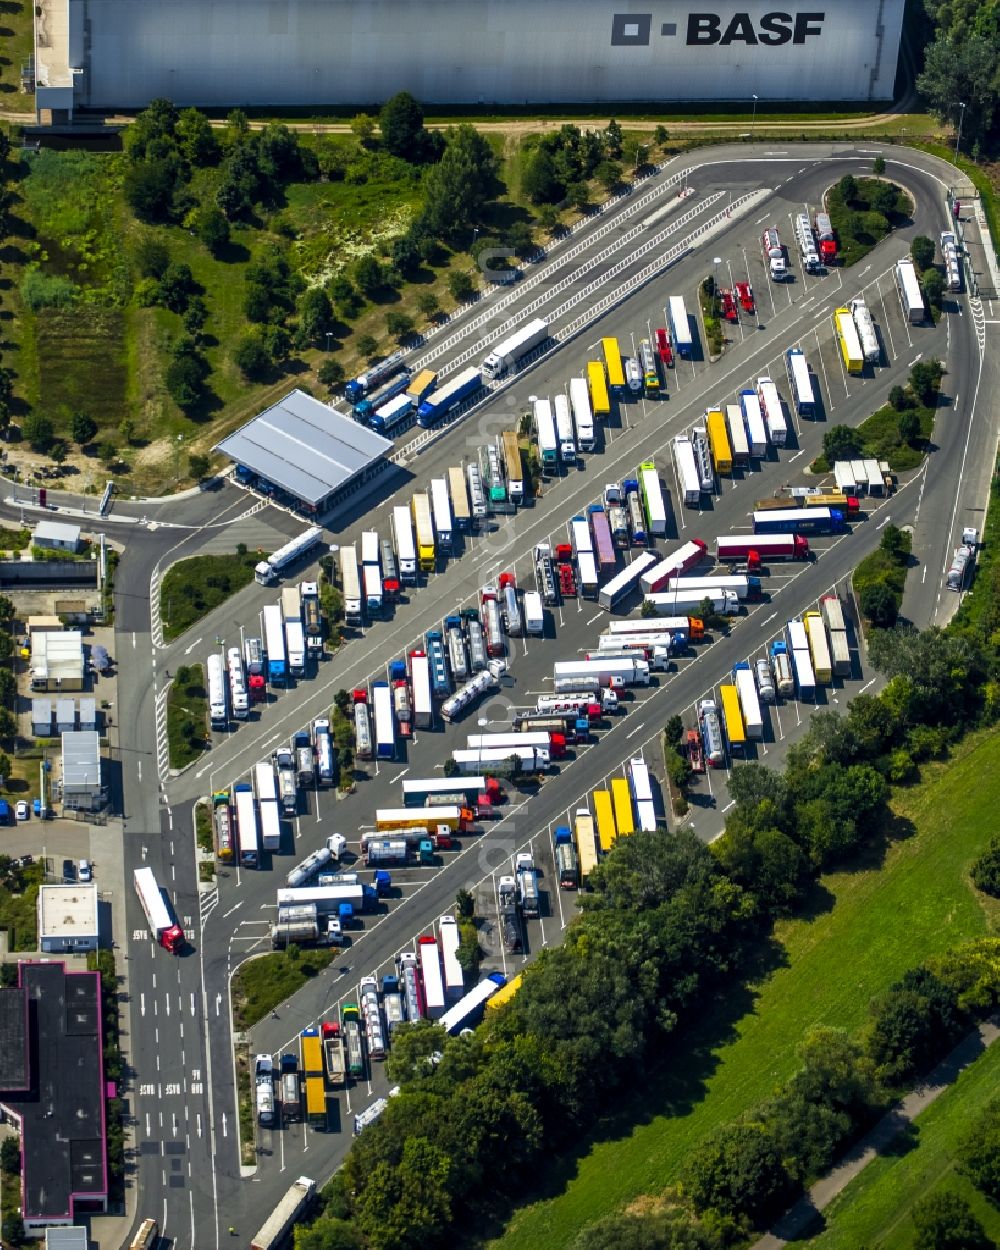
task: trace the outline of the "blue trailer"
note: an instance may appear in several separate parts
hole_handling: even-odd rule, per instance
[[[833,534],[843,532],[847,526],[844,510],[828,507],[796,509],[779,509],[763,511],[755,511],[752,516],[754,534],[794,533],[809,534]]]
[[[410,383],[411,377],[408,371],[405,371],[369,398],[361,399],[354,407],[354,417],[361,422],[369,422],[378,409],[403,392]]]
[[[380,405],[371,415],[368,422],[372,429],[385,437],[391,437],[410,424],[413,414],[414,402],[408,394],[396,394],[395,397]]]
[[[446,658],[443,638],[440,630],[430,631],[425,635],[429,662],[433,695],[439,699],[445,699],[452,693]]]
[[[483,388],[479,368],[471,367],[464,370],[451,380],[435,390],[418,406],[417,424],[425,428],[432,425],[467,398]]]

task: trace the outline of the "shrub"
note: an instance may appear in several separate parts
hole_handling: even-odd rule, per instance
[[[898,606],[895,595],[889,586],[881,582],[867,586],[861,593],[859,599],[859,607],[866,620],[874,627],[888,629],[895,625],[898,615]]]
[[[25,272],[20,285],[21,296],[28,308],[35,312],[47,307],[64,309],[75,305],[80,289],[66,276],[44,273],[36,266],[31,266]]]
[[[23,436],[30,445],[33,451],[43,454],[47,453],[50,449],[54,440],[54,432],[52,422],[44,415],[37,413],[32,413],[25,419],[22,429]]]
[[[262,380],[268,376],[273,366],[270,354],[259,338],[253,335],[247,335],[238,341],[233,353],[233,360],[237,367],[248,380]]]
[[[994,836],[987,848],[972,866],[971,873],[972,881],[978,889],[993,897],[1000,898],[1000,837]]]

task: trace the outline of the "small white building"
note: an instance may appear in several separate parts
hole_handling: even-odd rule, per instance
[[[53,730],[53,704],[51,699],[43,698],[34,698],[31,703],[31,724],[33,737],[51,737]]]
[[[56,728],[58,735],[76,730],[76,702],[71,698],[58,698],[56,702]]]
[[[43,953],[74,953],[98,949],[99,936],[98,911],[98,893],[96,884],[41,885],[37,900],[37,919],[39,950]]]
[[[80,527],[50,520],[42,520],[37,523],[33,532],[32,541],[33,545],[50,550],[64,551],[75,554],[80,550]]]
[[[31,635],[31,689],[45,691],[76,691],[84,689],[84,656],[82,632],[65,630],[61,632],[39,632]]]
[[[85,1226],[73,1225],[66,1225],[45,1228],[45,1250],[88,1250],[88,1231]]]
[[[79,728],[84,731],[97,729],[97,715],[96,700],[90,696],[79,700]]]
[[[97,731],[75,731],[62,734],[61,761],[62,765],[61,796],[64,809],[79,811],[99,811],[104,805],[105,797],[101,776],[100,739]]]

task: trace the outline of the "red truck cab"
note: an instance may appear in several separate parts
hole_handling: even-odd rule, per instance
[[[655,336],[656,346],[660,361],[667,367],[673,367],[674,362],[672,350],[668,333],[665,328],[658,328],[655,332]]]
[[[729,289],[720,289],[718,293],[721,302],[723,315],[727,321],[734,322],[738,321],[738,315],[736,302],[734,298],[733,291]]]
[[[752,287],[749,282],[739,282],[735,284],[735,292],[740,305],[744,312],[753,315],[755,311],[755,302]]]

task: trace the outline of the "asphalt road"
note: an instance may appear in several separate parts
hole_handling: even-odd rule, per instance
[[[699,213],[661,244],[684,238],[727,200],[763,183],[772,190],[753,212],[720,225],[710,241],[643,286],[636,278],[650,254],[632,261],[628,241],[600,261],[601,240],[569,259],[580,291],[625,260],[614,282],[635,281],[633,297],[516,381],[496,401],[425,446],[406,471],[422,483],[470,452],[537,394],[551,393],[582,365],[599,336],[640,337],[662,322],[666,295],[683,293],[694,311],[696,284],[711,267],[725,285],[748,272],[758,297],[758,319],[742,322],[721,362],[677,363],[664,400],[626,404],[587,467],[553,483],[533,508],[480,539],[384,623],[322,665],[318,674],[269,704],[259,719],[215,740],[210,755],[176,779],[158,780],[157,727],[166,673],[186,658],[200,659],[218,636],[233,644],[274,592],[251,586],[170,648],[155,646],[149,594],[150,571],[193,551],[232,548],[239,540],[273,546],[303,523],[227,485],[168,506],[114,505],[129,521],[108,520],[108,532],[128,538],[115,589],[126,867],[153,865],[191,939],[190,953],[176,960],[149,943],[136,900],[129,895],[130,1025],[135,1081],[130,1092],[138,1142],[139,1217],[152,1214],[180,1248],[217,1245],[228,1224],[252,1232],[296,1174],[326,1177],[350,1145],[348,1131],[318,1133],[298,1125],[271,1136],[254,1177],[240,1178],[226,978],[257,940],[287,855],[270,872],[229,874],[214,892],[198,895],[190,812],[192,800],[236,778],[274,745],[327,707],[334,692],[372,674],[503,566],[526,572],[528,552],[613,481],[655,452],[666,487],[673,488],[666,441],[777,362],[784,348],[801,342],[823,395],[826,422],[856,423],[874,409],[919,355],[947,355],[952,408],[939,419],[931,465],[841,539],[816,542],[816,561],[771,575],[768,600],[721,638],[680,663],[538,789],[432,871],[405,881],[399,895],[327,973],[254,1031],[253,1048],[279,1050],[309,1021],[332,1009],[360,975],[383,964],[453,903],[458,886],[473,884],[488,898],[496,870],[518,846],[535,840],[544,871],[549,911],[527,935],[529,950],[558,939],[569,912],[545,867],[550,831],[594,784],[641,750],[655,763],[656,735],[669,714],[687,709],[738,660],[755,651],[780,624],[847,579],[858,559],[877,544],[882,523],[914,524],[921,578],[911,575],[904,609],[920,625],[943,616],[952,606],[939,589],[960,526],[984,503],[997,432],[984,402],[994,378],[980,379],[983,355],[971,304],[963,296],[938,328],[905,326],[887,272],[914,233],[937,234],[946,224],[943,194],[948,167],[916,153],[886,153],[889,174],[911,186],[918,204],[914,224],[882,244],[859,269],[805,279],[793,261],[794,283],[770,287],[756,255],[760,224],[775,221],[791,238],[787,219],[844,173],[866,168],[872,155],[809,145],[787,152],[718,148],[696,158],[695,195],[645,229],[659,232],[700,204]],[[753,500],[796,480],[821,442],[824,423],[797,423],[795,446],[732,483],[699,515],[674,509],[674,539],[747,528]],[[310,849],[331,826],[357,831],[404,768],[430,770],[457,739],[457,732],[421,734],[404,762],[385,769],[342,804],[322,795],[296,822],[295,854]],[[828,331],[831,310],[863,288],[883,332],[888,362],[872,377],[848,379],[840,368]],[[540,688],[553,659],[595,641],[600,624],[590,603],[565,606],[550,622],[557,638],[530,642],[514,657],[512,699]],[[386,533],[387,497],[362,518],[346,516],[334,534],[342,542],[373,525]],[[525,283],[506,310],[471,331],[475,342],[540,295]],[[698,808],[698,828],[706,838],[721,827],[723,802]],[[799,707],[774,746],[791,739],[809,720]],[[363,1085],[342,1101],[341,1117],[368,1103]],[[559,316],[570,325],[590,295]]]

